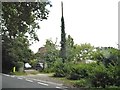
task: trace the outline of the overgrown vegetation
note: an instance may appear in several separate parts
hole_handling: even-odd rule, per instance
[[[49,73],[50,72],[51,72],[50,68],[51,70],[52,68],[52,72],[56,73],[53,75],[56,77],[63,77],[69,80],[71,80],[75,81],[74,84],[75,87],[91,87],[104,88],[108,88],[113,86],[114,87],[119,87],[120,85],[120,76],[119,59],[120,51],[117,49],[111,47],[107,47],[97,48],[94,47],[89,44],[73,45],[75,44],[73,44],[72,47],[68,45],[72,45],[70,44],[71,42],[66,42],[67,48],[69,47],[69,51],[65,53],[70,53],[65,55],[69,56],[66,58],[66,62],[64,64],[58,54],[54,56],[51,57],[57,57],[53,59],[49,59],[52,61],[47,64],[52,63],[52,66],[47,69]],[[95,61],[97,62],[92,62],[86,63],[86,60],[90,60]],[[54,50],[58,51],[57,47],[56,49],[55,47]],[[71,38],[67,38],[66,40],[70,39]],[[75,43],[73,42],[71,43]],[[71,56],[72,54],[72,58]],[[47,60],[49,60],[48,58]],[[72,38],[71,39],[72,41]]]

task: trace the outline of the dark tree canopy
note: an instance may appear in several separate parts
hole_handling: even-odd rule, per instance
[[[40,27],[36,21],[37,20],[41,20],[46,19],[48,18],[49,10],[46,9],[46,5],[50,5],[51,6],[50,2],[3,2],[2,5],[2,13],[3,11],[2,17],[3,25],[2,23],[2,28],[3,34],[7,35],[10,38],[14,38],[22,34],[24,35],[26,32],[30,34],[32,39],[33,37],[36,40],[38,40],[37,36],[35,32],[35,28],[40,28]]]
[[[38,20],[41,21],[48,18],[49,10],[46,9],[46,6],[49,5],[51,6],[50,2],[46,1],[47,2],[2,2],[2,47],[2,62],[3,70],[11,70],[13,66],[17,66],[18,61],[23,62],[29,62],[30,59],[33,59],[33,53],[29,48],[29,39],[34,40],[39,40],[36,33],[36,30],[40,28],[39,24],[37,22]],[[29,36],[31,37],[28,37]]]

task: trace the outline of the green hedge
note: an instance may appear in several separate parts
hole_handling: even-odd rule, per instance
[[[23,72],[24,70],[24,64],[25,63],[21,62],[18,61],[16,65],[16,68],[18,72]]]
[[[76,65],[70,66],[72,67],[68,69],[70,70],[69,73],[68,72],[66,77],[69,79],[74,80],[79,80],[79,79],[88,77],[88,74],[85,66],[81,64]]]
[[[78,64],[68,63],[66,64],[61,62],[57,62],[59,63],[56,63],[55,68],[55,75],[53,76],[60,77],[66,77],[67,79],[74,80],[78,80],[78,82],[76,82],[76,85],[79,86],[84,86],[84,84],[85,84],[87,80],[89,80],[89,84],[87,84],[92,86],[90,87],[99,87],[104,88],[112,86],[118,86],[119,88],[120,84],[120,68],[119,70],[118,66],[109,65],[108,67],[105,67],[103,63],[98,63],[100,64],[95,63],[87,64],[82,63]],[[81,85],[78,85],[79,84]]]
[[[65,69],[65,64],[61,62],[57,62],[54,67],[55,72],[54,76],[57,77],[65,77],[66,73],[65,75],[66,69],[65,71],[66,67]]]

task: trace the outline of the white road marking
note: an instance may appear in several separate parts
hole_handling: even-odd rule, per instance
[[[18,79],[22,79],[24,78],[18,77],[16,78]]]
[[[18,78],[24,78],[26,77],[20,76],[15,76]]]
[[[9,76],[11,75],[3,74],[5,76]]]
[[[37,83],[43,85],[48,86],[48,84],[40,82]]]
[[[16,77],[14,76],[9,76],[12,77]]]
[[[51,84],[55,85],[59,85],[62,86],[64,84],[60,84],[52,82],[40,80],[35,79],[31,79],[39,82],[41,82]]]
[[[30,82],[34,82],[32,80],[26,79],[26,81]]]
[[[55,87],[58,88],[62,88],[60,87]]]
[[[38,81],[37,79],[33,79],[31,80]]]
[[[67,89],[61,89],[64,90],[69,90]]]

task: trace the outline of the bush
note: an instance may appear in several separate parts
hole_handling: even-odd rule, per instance
[[[99,65],[95,65],[91,72],[90,74],[89,72],[89,78],[91,78],[91,82],[92,86],[97,87],[104,87],[102,88],[113,86],[120,86],[120,70],[119,66],[109,64],[108,67],[105,67],[104,64],[100,63]]]
[[[109,86],[105,89],[108,90],[120,90],[120,87],[116,86]]]
[[[50,73],[54,72],[54,69],[53,68],[46,68],[43,70],[39,72],[43,72],[46,73]]]
[[[74,83],[75,88],[76,87],[86,87],[86,86],[88,83],[87,79],[81,79],[77,81]]]
[[[120,67],[119,70],[117,72],[115,79],[115,85],[120,87]]]
[[[65,77],[66,73],[65,64],[61,62],[56,62],[55,66],[54,67],[55,72],[54,76],[57,77]]]
[[[87,78],[88,76],[88,71],[87,73],[88,69],[87,71],[88,68],[86,64],[76,64],[78,65],[73,65],[70,71],[67,75],[67,78],[73,80],[78,80],[82,78]]]
[[[75,80],[79,80],[75,83],[75,87],[76,86],[84,87],[84,84],[87,83],[85,82],[89,80],[89,83],[88,81],[86,86],[89,87],[93,86],[94,87],[100,87],[104,88],[106,87],[115,86],[119,87],[120,85],[120,69],[119,67],[114,65],[109,65],[108,67],[104,67],[106,66],[102,63],[96,64],[98,63],[83,64],[85,63],[75,64],[69,62],[69,63],[56,62],[54,70],[55,70],[55,72],[54,76],[59,77],[66,77],[68,79]]]
[[[92,85],[95,87],[101,87],[105,88],[107,84],[108,86],[109,82],[109,77],[107,73],[103,72],[99,72],[98,74],[97,72],[92,80]]]
[[[24,63],[19,61],[18,61],[16,65],[16,68],[18,72],[23,72],[24,70]]]
[[[94,66],[94,67],[89,77],[91,78],[91,82],[92,86],[97,87],[101,87],[105,88],[106,85],[108,85],[108,81],[109,79],[106,68],[101,62],[99,65]]]
[[[120,86],[120,70],[119,66],[117,66],[109,65],[107,69],[107,72],[110,78],[109,83],[109,85],[118,86]]]

